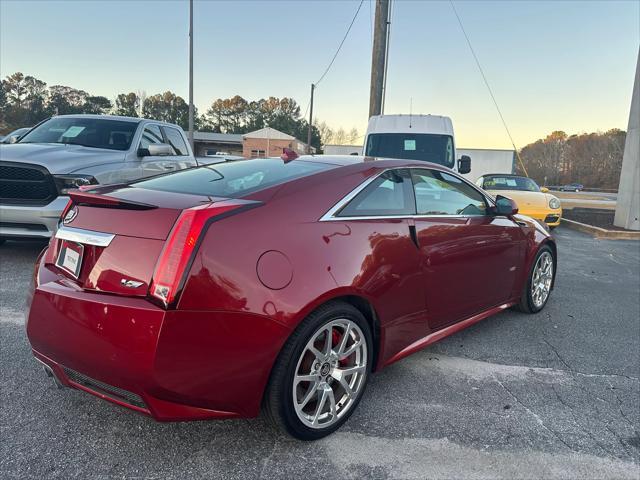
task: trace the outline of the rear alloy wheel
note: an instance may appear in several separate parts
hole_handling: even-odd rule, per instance
[[[350,305],[336,302],[321,308],[305,319],[284,347],[275,366],[265,400],[267,413],[277,425],[294,437],[305,440],[319,439],[333,432],[345,422],[359,402],[366,385],[371,365],[371,336],[367,322],[359,311]]]
[[[519,304],[518,309],[527,313],[536,313],[542,310],[546,304],[550,295],[554,279],[554,260],[552,250],[547,246],[543,246],[539,251],[530,274]]]

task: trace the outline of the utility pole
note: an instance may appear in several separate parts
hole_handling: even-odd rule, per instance
[[[189,0],[190,11],[189,9],[189,99],[188,126],[189,130],[188,135],[188,139],[192,150],[195,156],[194,145],[194,116],[193,93],[193,0]]]
[[[308,132],[307,139],[307,154],[311,154],[311,141],[312,131],[313,109],[314,93],[315,85],[311,83],[310,111],[309,116]]]
[[[381,114],[384,85],[385,70],[388,36],[387,31],[388,27],[389,11],[389,0],[376,0],[376,5],[374,27],[374,37],[372,57],[369,117]]]

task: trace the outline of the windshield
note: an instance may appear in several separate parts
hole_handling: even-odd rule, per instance
[[[136,187],[154,190],[167,191],[208,196],[216,196],[236,198],[283,182],[310,175],[320,171],[336,168],[336,165],[297,160],[286,163],[278,158],[266,158],[211,165],[194,168],[133,183]]]
[[[372,134],[368,136],[365,155],[369,156],[391,158],[419,160],[426,161],[446,166],[450,168],[454,167],[454,154],[453,141],[452,137],[448,135],[426,134],[396,133],[381,133],[379,134]]]
[[[18,143],[55,143],[80,145],[88,147],[116,150],[128,150],[139,122],[113,120],[109,119],[73,117],[54,117],[37,126],[21,139]]]
[[[489,190],[514,190],[523,191],[540,192],[539,186],[531,179],[526,177],[510,176],[485,176],[483,182],[482,188]]]

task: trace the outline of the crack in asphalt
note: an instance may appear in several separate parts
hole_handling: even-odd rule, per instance
[[[559,434],[545,425],[545,424],[538,414],[537,414],[523,403],[512,391],[508,388],[496,377],[494,377],[495,381],[520,405],[531,415],[542,428],[548,432],[557,439],[571,451],[577,452],[573,447],[568,444],[565,440],[561,438]]]

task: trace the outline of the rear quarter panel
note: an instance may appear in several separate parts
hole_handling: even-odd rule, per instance
[[[241,312],[266,317],[284,327],[283,335],[278,341],[278,350],[301,321],[318,306],[334,298],[346,295],[355,295],[367,300],[375,310],[386,350],[391,355],[419,337],[426,335],[425,308],[419,268],[418,251],[410,239],[407,221],[343,221],[318,222],[319,218],[338,200],[366,178],[368,173],[350,177],[338,176],[330,185],[336,192],[328,192],[327,182],[302,182],[285,186],[278,192],[264,192],[260,195],[268,202],[262,206],[211,224],[196,256],[178,306],[179,310]],[[258,272],[258,260],[264,252],[281,252],[283,261],[269,264],[275,278],[291,277],[290,282],[281,288],[270,288],[264,284]],[[247,331],[248,336],[261,333]]]

